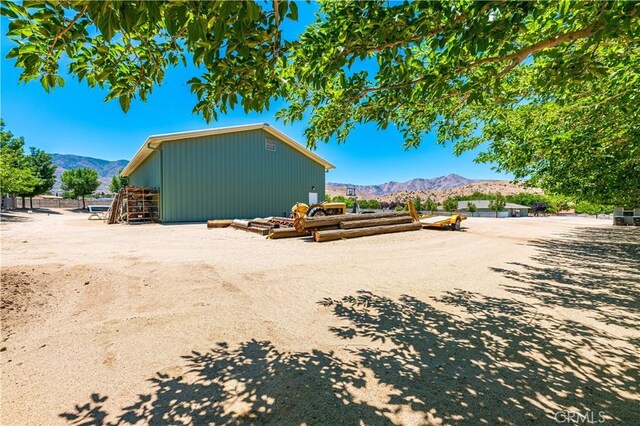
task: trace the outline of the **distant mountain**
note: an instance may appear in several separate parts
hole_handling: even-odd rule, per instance
[[[481,181],[466,178],[456,174],[448,174],[450,175],[428,179],[418,178],[405,182],[395,182],[393,181],[376,185],[353,185],[341,183],[326,183],[326,191],[332,195],[345,194],[347,186],[355,186],[358,196],[364,198],[375,198],[390,194],[406,191],[419,191],[424,192],[440,190],[446,190],[468,185]]]
[[[109,192],[109,185],[112,178],[116,174],[127,165],[128,161],[124,160],[111,161],[75,155],[61,154],[52,154],[53,163],[57,165],[56,175],[57,179],[53,189],[52,193],[60,195],[62,191],[61,187],[60,176],[65,170],[73,169],[81,167],[93,169],[97,171],[101,184],[96,192]]]
[[[405,202],[419,197],[422,199],[430,198],[438,202],[441,202],[450,197],[463,196],[468,196],[475,193],[492,194],[498,192],[506,196],[520,193],[541,194],[544,192],[539,188],[527,187],[504,180],[494,180],[490,181],[479,181],[471,184],[443,190],[423,191],[413,191],[405,190],[381,196],[375,198],[381,201],[392,202],[390,201],[401,202]]]

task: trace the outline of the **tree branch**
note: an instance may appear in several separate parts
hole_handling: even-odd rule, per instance
[[[88,7],[86,4],[81,11],[70,21],[68,25],[64,28],[53,38],[52,43],[48,52],[45,58],[45,62],[47,62],[51,55],[57,43],[64,34],[69,31],[74,24],[84,15]]]
[[[357,46],[352,49],[343,51],[340,56],[344,57],[350,54],[358,53],[358,49],[364,49],[366,53],[375,53],[389,48],[420,41],[427,37],[437,35],[445,31],[448,25],[455,25],[463,21],[467,18],[467,15],[463,13],[455,19],[449,24],[443,25],[435,29],[422,34],[417,34],[407,40],[399,40],[391,41],[375,46],[369,47],[361,46]]]
[[[629,89],[604,99],[593,104],[587,105],[583,105],[575,106],[575,108],[580,109],[590,109],[607,103],[618,98],[626,95],[633,92],[637,92],[639,90]]]
[[[601,12],[591,25],[579,30],[550,38],[531,45],[513,54],[497,57],[491,57],[472,62],[466,66],[455,71],[460,71],[486,64],[505,61],[513,61],[503,69],[498,75],[501,76],[508,72],[524,60],[528,56],[539,51],[555,47],[563,43],[590,37],[598,30],[605,26],[602,24],[596,24],[603,11]],[[637,12],[637,8],[633,8],[627,15],[631,17],[635,16]]]

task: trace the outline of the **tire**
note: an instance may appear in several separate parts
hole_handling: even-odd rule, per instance
[[[319,206],[318,206],[311,208],[307,213],[307,217],[323,216],[327,216],[327,212],[321,207]]]

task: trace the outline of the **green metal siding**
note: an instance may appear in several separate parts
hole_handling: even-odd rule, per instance
[[[133,186],[150,187],[160,187],[160,152],[155,151],[138,167],[129,175],[129,184]]]
[[[324,166],[315,162],[262,130],[250,131],[173,141],[161,144],[162,156],[163,183],[161,191],[161,221],[166,222],[180,222],[203,221],[208,219],[249,218],[287,214],[294,202],[308,202],[308,194],[314,185],[320,201],[324,199],[325,189],[325,173]],[[276,151],[265,150],[266,137],[276,139]]]

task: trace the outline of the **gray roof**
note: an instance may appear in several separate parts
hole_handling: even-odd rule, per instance
[[[489,209],[490,200],[469,200],[465,201],[458,201],[458,210],[466,210],[468,203],[473,203],[479,209]],[[512,203],[507,202],[504,209],[530,209],[530,207]]]

